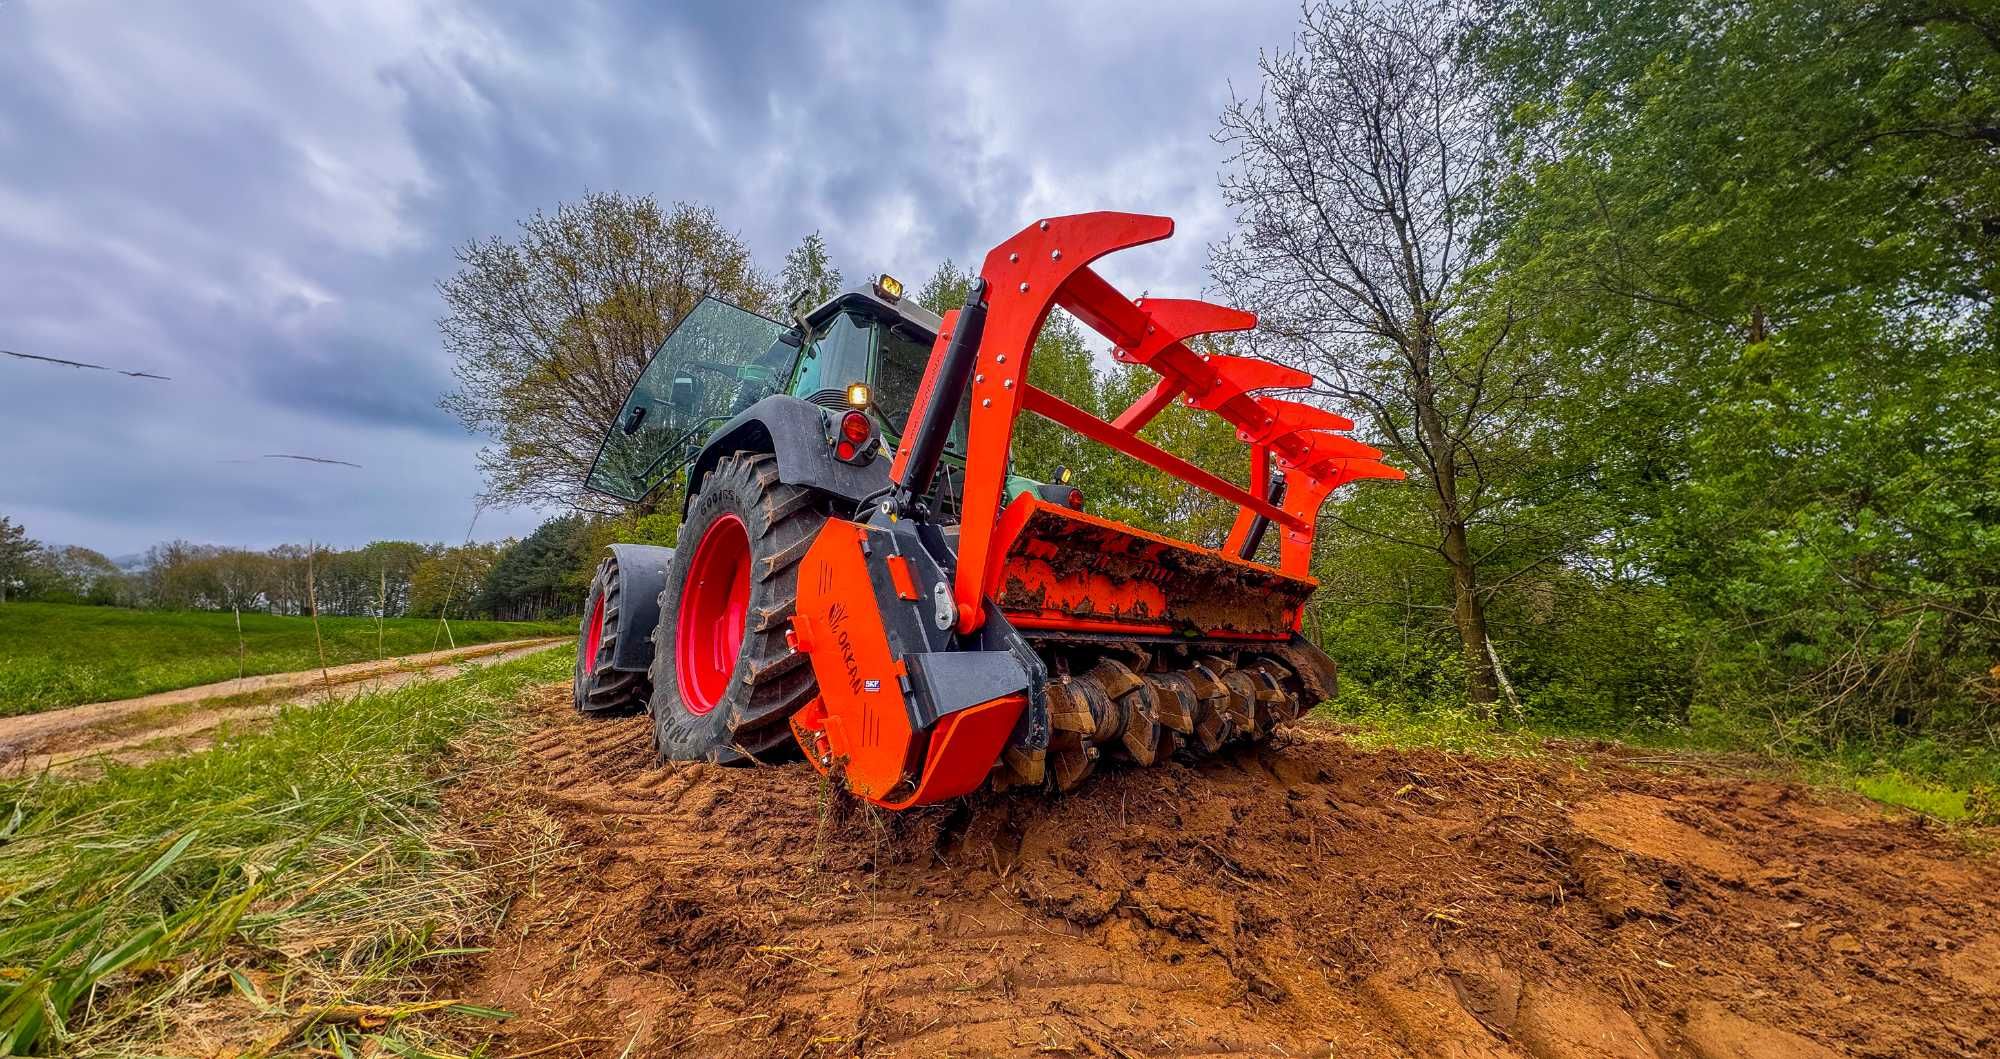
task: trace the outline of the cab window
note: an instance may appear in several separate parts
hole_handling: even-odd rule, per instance
[[[877,347],[874,403],[890,434],[900,436],[904,431],[930,358],[931,346],[918,335],[899,328],[884,326],[879,331],[880,340]]]

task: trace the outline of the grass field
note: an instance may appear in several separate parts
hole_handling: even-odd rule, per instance
[[[43,603],[0,604],[0,717],[28,713],[88,702],[105,701],[253,675],[313,669],[320,664],[310,619],[244,613],[241,666],[235,619],[231,613],[150,611]],[[374,619],[322,617],[319,623],[329,666],[378,658],[377,628]],[[573,623],[451,622],[451,635],[458,646],[575,633]],[[447,646],[435,619],[390,619],[384,622],[378,656],[393,657]]]
[[[434,810],[455,775],[499,761],[509,743],[505,718],[525,687],[566,678],[569,653],[556,649],[454,678],[282,713],[267,729],[236,737],[217,748],[84,782],[42,777],[0,783],[0,969],[0,1055],[206,1054],[203,1032],[259,1026],[260,1054],[422,1054],[404,1016],[440,1016],[445,1004],[419,1002],[415,979],[462,955],[497,915],[472,849],[444,832]],[[482,1020],[503,1014],[455,1004],[453,1017]]]

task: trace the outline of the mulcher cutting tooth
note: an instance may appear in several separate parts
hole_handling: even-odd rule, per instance
[[[1256,704],[1257,700],[1257,686],[1248,674],[1232,669],[1222,675],[1221,680],[1228,690],[1227,703],[1224,710],[1233,733],[1255,738],[1263,733],[1258,724]]]
[[[1005,767],[996,774],[996,788],[1001,789],[1017,786],[1038,786],[1045,782],[1047,753],[1044,749],[1010,747],[1003,752],[1002,759]]]
[[[1092,774],[1100,754],[1097,748],[1075,733],[1061,732],[1052,736],[1049,751],[1049,770],[1057,791],[1066,792],[1075,790]]]
[[[1229,711],[1230,690],[1217,673],[1206,664],[1198,663],[1186,672],[1197,698],[1198,708],[1194,725],[1191,733],[1197,746],[1204,752],[1213,753],[1221,749],[1234,733]]]
[[[1179,734],[1191,734],[1194,730],[1195,720],[1199,707],[1193,684],[1185,673],[1148,674],[1145,678],[1152,687],[1155,698],[1156,714],[1161,725]]]
[[[1267,671],[1255,667],[1240,671],[1252,681],[1257,731],[1261,734],[1268,735],[1284,724],[1292,720],[1297,711],[1296,702],[1279,681]]]
[[[1154,686],[1148,681],[1139,678],[1122,698],[1125,714],[1125,726],[1120,745],[1131,759],[1142,766],[1150,766],[1159,759],[1163,730],[1159,720],[1157,697]]]
[[[1307,702],[1302,678],[1291,669],[1274,659],[1262,658],[1256,661],[1251,668],[1271,680],[1283,694],[1285,700],[1279,714],[1278,723],[1287,724],[1294,722],[1307,710],[1318,702]]]
[[[1096,731],[1099,721],[1082,693],[1077,678],[1065,676],[1049,684],[1047,689],[1051,731],[1073,733],[1088,736]]]

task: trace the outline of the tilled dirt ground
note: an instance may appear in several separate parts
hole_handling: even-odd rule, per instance
[[[644,718],[592,721],[569,713],[566,687],[548,689],[507,787],[462,791],[459,812],[498,837],[529,821],[560,839],[562,855],[512,876],[514,903],[481,969],[453,986],[458,995],[520,1013],[501,1030],[498,1054],[793,1056],[1409,1056],[1660,1057],[1989,1056],[2000,1054],[2000,868],[1957,835],[1773,782],[1638,769],[1605,752],[1521,761],[1362,750],[1316,725],[1217,761],[1105,772],[1068,799],[1008,795],[890,817],[837,800],[809,768],[662,767],[652,761]]]

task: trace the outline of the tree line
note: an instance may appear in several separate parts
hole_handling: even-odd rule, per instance
[[[151,547],[129,570],[85,547],[44,545],[28,537],[24,526],[0,516],[0,603],[10,599],[179,610],[241,610],[295,616],[314,612],[337,616],[544,620],[574,616],[604,536],[578,515],[552,517],[524,539],[460,544],[378,541],[348,550],[317,544],[286,544],[265,550],[171,541]]]

